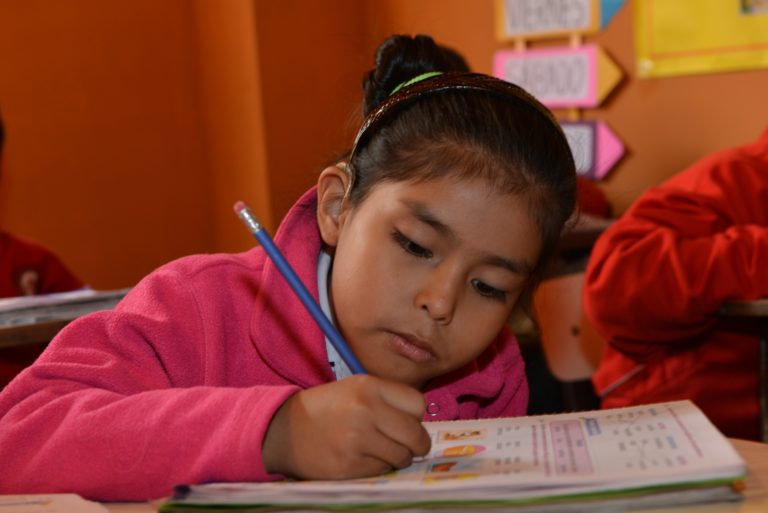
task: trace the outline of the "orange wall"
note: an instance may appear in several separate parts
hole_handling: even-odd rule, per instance
[[[275,221],[281,219],[300,194],[316,182],[317,176],[324,166],[338,156],[351,141],[359,121],[355,111],[360,95],[360,79],[363,69],[370,65],[371,57],[362,46],[365,25],[360,0],[335,0],[316,2],[302,0],[256,1],[256,31],[258,39],[266,131],[267,159],[270,181],[270,190]]]
[[[403,0],[388,0],[384,2],[373,0],[366,0],[368,32],[368,43],[371,55],[379,43],[389,35],[395,33],[415,34],[422,33],[430,35],[441,43],[454,48],[464,55],[472,69],[479,72],[490,73],[493,53],[499,45],[494,36],[493,0],[421,0],[417,1]]]
[[[245,200],[260,220],[268,226],[274,224],[266,161],[266,130],[262,97],[262,76],[254,23],[255,15],[253,3],[247,0],[196,0],[194,16],[198,37],[196,49],[199,66],[199,106],[202,113],[207,168],[210,179],[210,211],[206,218],[211,224],[214,240],[210,250],[229,251],[246,248],[253,244],[253,240],[233,213],[232,206],[238,200]]]
[[[151,268],[182,253],[202,251],[210,246],[213,231],[205,218],[210,200],[201,118],[196,107],[197,81],[192,13],[184,2],[145,0],[106,2],[99,0],[13,0],[0,2],[0,102],[7,133],[3,180],[0,186],[0,213],[5,229],[42,242],[56,251],[81,278],[99,289],[131,285]]]
[[[4,161],[5,175],[0,186],[0,221],[5,229],[48,245],[86,282],[99,289],[130,286],[154,268],[170,260],[190,253],[244,250],[255,244],[231,211],[234,201],[246,199],[269,228],[274,229],[295,198],[313,183],[321,168],[348,145],[357,123],[356,109],[360,72],[346,57],[360,50],[363,38],[362,9],[355,0],[324,2],[226,0],[120,0],[105,4],[99,0],[12,0],[0,2],[0,103],[8,134]],[[371,62],[367,50],[359,65]]]
[[[635,70],[633,15],[632,2],[628,1],[608,27],[601,34],[589,39],[604,47],[626,74],[624,80],[601,108],[584,113],[585,118],[597,117],[606,121],[627,146],[628,153],[604,183],[604,189],[618,212],[624,211],[643,190],[664,180],[703,156],[723,148],[755,140],[768,125],[768,102],[765,97],[768,86],[768,69],[653,79],[638,79]]]
[[[83,279],[99,289],[128,286],[160,264],[189,253],[244,250],[254,244],[230,210],[236,199],[246,199],[272,231],[297,196],[313,183],[321,167],[349,145],[359,122],[360,81],[379,42],[392,33],[426,33],[464,53],[473,69],[489,73],[493,52],[506,46],[493,37],[493,0],[197,0],[61,0],[3,0],[0,4],[0,106],[8,129],[4,175],[0,185],[0,223],[10,231],[43,242],[56,251]],[[635,79],[631,5],[626,5],[604,32],[588,40],[599,42],[625,72],[625,80],[601,108],[583,112],[584,118],[601,117],[625,141],[629,153],[601,185],[619,213],[641,192],[706,153],[755,138],[768,121],[768,103],[763,99],[768,70],[648,80]]]

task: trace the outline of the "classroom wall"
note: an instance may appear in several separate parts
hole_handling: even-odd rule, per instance
[[[235,200],[246,199],[268,227],[273,230],[298,195],[312,184],[320,170],[348,145],[358,123],[357,104],[360,70],[350,64],[362,47],[362,6],[353,0],[258,2],[247,0],[122,0],[106,3],[96,0],[9,0],[0,3],[0,105],[6,126],[5,176],[0,184],[0,222],[5,229],[43,243],[54,251],[80,276],[97,289],[131,286],[152,269],[175,258],[192,253],[245,250],[255,243],[231,211]],[[369,64],[369,54],[356,62]]]
[[[47,244],[88,283],[98,288],[128,287],[158,265],[188,253],[244,250],[254,243],[233,215],[231,205],[245,198],[273,231],[297,196],[313,183],[322,167],[349,146],[359,121],[360,79],[371,65],[376,45],[390,33],[426,33],[464,53],[474,70],[490,73],[493,52],[507,46],[495,39],[493,0],[280,0],[112,0],[3,0],[0,4],[0,106],[8,129],[4,175],[0,183],[0,223],[9,230]],[[763,99],[768,70],[645,80],[635,79],[631,1],[626,4],[605,31],[586,40],[598,42],[626,73],[624,81],[600,108],[582,112],[584,118],[601,117],[624,140],[629,153],[601,185],[619,214],[644,190],[709,152],[755,138],[766,125],[768,105]]]
[[[634,0],[625,0],[624,5],[606,28],[597,35],[584,38],[583,42],[599,44],[624,72],[624,79],[599,108],[581,111],[582,119],[600,119],[606,122],[628,147],[626,156],[599,186],[603,189],[617,214],[625,211],[643,190],[662,181],[702,156],[722,148],[754,140],[768,127],[768,102],[765,97],[768,86],[768,69],[656,79],[638,79],[635,72],[633,10]],[[472,67],[478,71],[490,73],[493,52],[513,46],[495,39],[493,0],[474,2],[463,0],[389,0],[385,2],[368,2],[371,33],[376,41],[393,32],[425,32],[465,53]],[[528,44],[533,47],[569,45],[565,38]]]
[[[255,8],[251,1],[197,0],[194,4],[194,20],[197,37],[196,51],[198,64],[199,106],[202,116],[207,173],[210,177],[209,209],[205,217],[213,234],[213,242],[208,251],[221,251],[235,247],[244,248],[253,243],[253,239],[236,219],[232,207],[236,201],[245,200],[260,220],[268,226],[273,226],[272,208],[267,167],[266,121],[264,111],[261,65],[255,28]]]
[[[85,282],[100,288],[130,286],[150,269],[181,254],[206,250],[212,242],[212,225],[207,221],[210,177],[207,171],[202,123],[197,105],[197,69],[192,11],[184,2],[144,0],[105,2],[98,0],[5,0],[0,3],[0,103],[7,131],[3,175],[0,185],[0,221],[7,230],[49,245]]]
[[[768,86],[768,69],[649,79],[638,79],[635,72],[634,37],[632,1],[627,1],[607,28],[598,35],[586,39],[597,43],[607,51],[625,73],[624,80],[601,107],[584,113],[585,119],[598,118],[606,121],[627,146],[627,155],[601,185],[618,213],[625,211],[642,191],[676,173],[703,156],[723,148],[752,141],[768,128],[768,102],[765,97]]]
[[[269,171],[273,219],[278,222],[300,195],[315,182],[320,171],[337,157],[350,145],[359,122],[358,103],[361,94],[360,79],[363,70],[370,65],[371,57],[362,44],[366,29],[363,5],[359,0],[331,0],[320,2],[301,0],[255,1],[255,19],[261,64],[267,151],[266,164]]]

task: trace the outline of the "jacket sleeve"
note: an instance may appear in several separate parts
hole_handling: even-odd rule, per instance
[[[254,386],[243,388],[217,386],[208,376],[206,345],[224,343],[208,340],[195,296],[177,273],[157,271],[134,288],[115,310],[95,313],[73,322],[58,335],[38,361],[15,379],[0,395],[0,493],[73,492],[98,500],[145,500],[168,495],[175,484],[211,481],[266,480],[278,478],[267,474],[261,463],[261,444],[272,414],[298,388],[291,386]]]
[[[768,190],[768,170],[765,164],[737,158],[718,161],[708,160],[667,186],[649,190],[627,213],[597,241],[587,268],[584,295],[585,310],[599,332],[618,350],[636,358],[647,357],[661,346],[687,343],[714,327],[719,309],[725,301],[755,299],[768,294],[768,218],[764,204]]]

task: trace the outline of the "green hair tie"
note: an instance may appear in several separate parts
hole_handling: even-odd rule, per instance
[[[424,80],[435,76],[442,75],[444,72],[436,71],[429,71],[421,74],[415,77],[401,83],[394,88],[389,95],[390,97],[401,89],[405,87]]]

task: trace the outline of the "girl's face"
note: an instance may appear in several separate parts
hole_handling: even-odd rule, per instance
[[[353,208],[336,209],[334,219],[320,219],[324,241],[335,248],[329,293],[337,325],[368,373],[421,388],[428,380],[464,366],[485,350],[505,324],[538,259],[541,244],[536,225],[528,213],[526,204],[519,196],[495,193],[484,180],[458,181],[440,179],[427,182],[385,182],[374,187],[362,203]],[[322,185],[319,189],[322,210]]]

